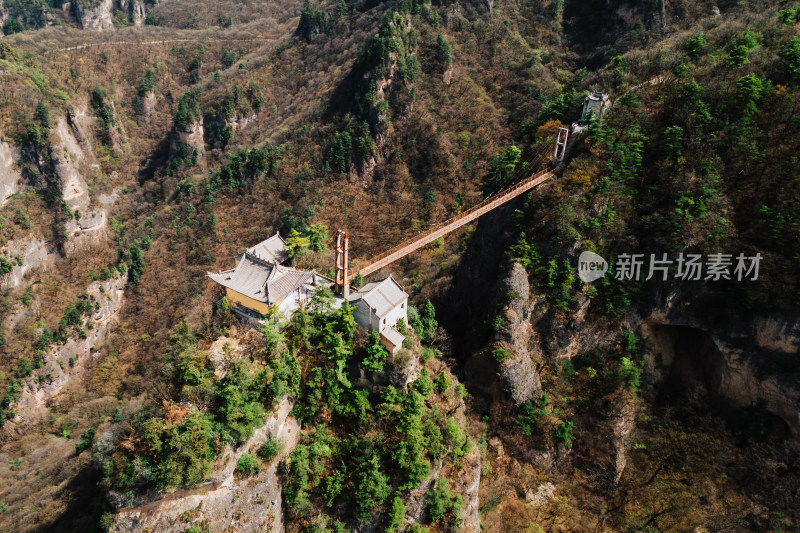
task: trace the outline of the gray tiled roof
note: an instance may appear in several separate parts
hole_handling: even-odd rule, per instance
[[[285,246],[285,242],[278,232],[276,234],[246,250],[246,253],[256,257],[261,260],[270,262],[275,261],[282,264],[289,259]],[[240,260],[243,254],[236,256],[236,260]]]
[[[391,275],[383,280],[368,283],[359,290],[351,295],[348,300],[352,303],[362,300],[372,308],[375,315],[379,317],[383,317],[389,312],[409,297]]]
[[[314,271],[302,271],[276,264],[278,263],[264,261],[245,251],[237,266],[233,269],[216,273],[207,273],[210,278],[221,285],[260,302],[271,304],[276,304],[286,297],[295,289],[313,278]]]
[[[386,327],[380,334],[386,338],[393,346],[397,347],[401,346],[405,338],[405,336],[399,332],[396,328],[392,326],[393,327]]]

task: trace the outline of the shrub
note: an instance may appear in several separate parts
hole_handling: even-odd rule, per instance
[[[139,87],[137,91],[138,96],[142,97],[146,96],[148,92],[153,91],[156,81],[155,74],[151,69],[147,69],[145,73],[144,79],[142,83]]]
[[[423,368],[423,369],[419,376],[413,383],[414,388],[425,398],[429,396],[433,389],[433,383],[429,378],[427,370]]]
[[[33,364],[31,360],[25,358],[21,358],[16,363],[14,372],[17,378],[24,378],[28,376],[32,373],[33,369]]]
[[[491,325],[492,329],[497,332],[501,331],[505,327],[506,323],[506,319],[501,315],[496,315],[492,320]]]
[[[75,450],[76,454],[79,454],[90,447],[94,438],[97,428],[93,427],[88,429],[82,433],[79,441],[75,445]]]
[[[485,196],[498,192],[509,184],[514,176],[522,153],[520,149],[512,144],[493,157],[490,163],[489,170],[483,181],[483,192]]]
[[[143,422],[140,429],[143,446],[154,456],[154,464],[149,480],[158,488],[174,487],[193,484],[203,480],[211,472],[211,464],[214,458],[214,443],[218,434],[214,430],[213,417],[193,407],[183,421],[172,423],[161,417],[154,417]]]
[[[779,19],[782,23],[786,25],[795,23],[800,22],[800,4],[795,4],[786,9],[779,10],[777,15]]]
[[[574,423],[570,421],[560,422],[553,435],[553,438],[556,445],[564,447],[566,449],[570,449],[572,446],[572,442],[574,439],[572,432],[574,428]]]
[[[497,349],[493,350],[492,355],[497,362],[502,363],[511,356],[508,351],[502,348]]]
[[[186,130],[201,117],[201,112],[199,106],[198,98],[202,90],[198,88],[194,88],[185,92],[180,98],[174,116],[174,123],[176,128]]]
[[[574,365],[570,359],[565,359],[561,361],[561,368],[562,374],[565,380],[568,381],[578,374],[574,369]]]
[[[117,516],[113,513],[104,513],[101,517],[99,523],[100,527],[105,531],[109,531],[113,529],[116,524],[117,520]]]
[[[639,392],[640,382],[640,371],[630,358],[626,357],[622,357],[620,361],[618,373],[617,375],[620,386],[625,389],[635,392]]]
[[[446,479],[437,478],[428,493],[426,499],[428,505],[430,518],[434,522],[444,518],[449,515],[451,527],[456,528],[463,519],[463,497],[451,489]]]
[[[523,433],[529,438],[533,437],[533,433],[541,418],[546,415],[546,408],[549,402],[549,395],[545,392],[534,402],[530,400],[525,401],[519,408],[520,412],[516,420]]]
[[[260,459],[255,454],[249,453],[245,453],[238,459],[235,472],[239,478],[249,477],[259,473],[262,465]]]
[[[689,39],[684,46],[684,50],[688,57],[695,61],[697,60],[705,49],[708,41],[702,33],[697,33]]]
[[[462,383],[458,383],[456,386],[456,394],[457,394],[459,398],[463,399],[467,397],[469,393],[468,392],[466,388]]]
[[[438,328],[438,324],[435,317],[435,309],[430,300],[427,300],[420,313],[419,317],[424,333],[424,339],[428,342],[432,341],[432,337]]]
[[[388,350],[381,344],[379,334],[374,330],[369,333],[366,349],[366,356],[363,361],[362,365],[366,370],[376,372],[383,372],[383,363],[388,356]]]
[[[452,53],[452,48],[450,44],[447,40],[442,34],[438,34],[437,39],[437,44],[439,48],[439,54],[442,62],[449,66],[453,64]]]
[[[392,501],[387,517],[387,521],[385,531],[388,533],[395,533],[399,531],[403,528],[407,509],[400,496],[395,496]]]
[[[437,391],[442,394],[449,390],[452,385],[452,380],[446,372],[442,372],[434,381],[434,385]]]
[[[258,455],[264,459],[268,463],[275,459],[279,455],[281,454],[284,448],[284,444],[283,439],[270,436],[258,450]]]
[[[383,504],[390,494],[389,477],[382,472],[377,455],[372,455],[368,460],[361,464],[354,476],[353,482],[355,487],[355,498],[357,507],[356,518],[360,521],[367,521],[370,517],[370,513],[372,509]]]

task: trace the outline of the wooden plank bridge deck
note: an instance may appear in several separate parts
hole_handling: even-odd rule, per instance
[[[473,221],[482,215],[536,187],[553,176],[553,170],[543,170],[500,192],[488,198],[479,204],[450,219],[438,224],[385,252],[369,259],[366,265],[358,269],[347,281],[350,282],[355,275],[365,276],[382,268],[464,225]]]

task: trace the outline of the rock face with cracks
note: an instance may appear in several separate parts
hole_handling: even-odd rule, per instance
[[[27,274],[37,267],[46,268],[52,266],[55,256],[55,251],[50,250],[46,242],[33,234],[22,238],[9,241],[6,246],[10,259],[14,258],[12,271],[3,277],[3,286],[7,288],[21,287],[26,285],[30,285],[31,281],[27,279]]]
[[[71,337],[64,344],[52,346],[45,357],[44,366],[39,372],[48,377],[39,383],[32,377],[25,381],[20,398],[15,407],[16,416],[11,423],[6,423],[3,427],[4,432],[18,432],[26,425],[41,419],[48,413],[48,402],[66,386],[74,377],[82,374],[91,358],[98,355],[93,349],[106,340],[116,322],[118,313],[123,303],[124,288],[128,279],[124,277],[119,277],[91,284],[86,291],[90,298],[97,303],[94,312],[85,322],[92,324],[84,338]]]
[[[114,27],[112,19],[112,0],[74,0],[74,12],[83,30],[106,30]]]
[[[193,522],[204,522],[211,531],[233,530],[244,532],[268,531],[279,532],[284,531],[282,505],[282,486],[277,472],[279,462],[294,449],[297,443],[300,430],[298,422],[289,415],[294,403],[284,398],[277,406],[272,414],[245,444],[235,450],[228,448],[218,462],[212,476],[206,483],[194,488],[171,493],[146,496],[132,506],[122,507],[127,503],[123,494],[111,493],[112,504],[120,508],[115,525],[111,530],[120,533],[148,531],[171,532],[184,532],[190,525],[178,518],[183,514],[189,512],[195,516]],[[257,474],[243,479],[236,479],[234,472],[238,460],[243,454],[257,450],[269,438],[278,438],[284,441],[283,452]]]
[[[16,161],[18,161],[20,156],[18,149],[5,142],[0,142],[0,203],[4,203],[7,199],[19,190],[20,175],[15,166]]]

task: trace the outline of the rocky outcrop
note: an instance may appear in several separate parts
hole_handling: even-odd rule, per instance
[[[26,275],[35,268],[39,267],[46,268],[53,265],[56,252],[49,250],[45,241],[33,235],[13,240],[8,242],[6,248],[7,253],[6,257],[13,265],[11,272],[3,276],[3,288],[10,288],[19,287],[30,284],[26,279]]]
[[[494,296],[487,303],[490,317],[493,309],[497,309],[497,315],[503,319],[504,325],[491,338],[488,342],[466,361],[467,376],[476,376],[468,380],[469,385],[487,397],[500,399],[494,395],[496,390],[502,390],[504,398],[510,400],[516,406],[541,395],[542,389],[538,368],[544,359],[541,343],[536,327],[543,314],[536,311],[540,298],[531,295],[527,271],[519,264],[515,263],[506,272],[497,274],[501,279]],[[495,354],[497,350],[504,350],[508,357],[499,362]]]
[[[118,0],[118,8],[128,15],[129,19],[133,24],[135,26],[141,26],[144,22],[146,15],[143,0]]]
[[[513,402],[518,405],[539,396],[542,392],[541,383],[534,359],[541,362],[542,356],[538,335],[531,320],[534,306],[531,305],[528,275],[520,263],[513,263],[501,285],[502,293],[509,297],[509,302],[504,311],[506,325],[496,336],[496,343],[491,347],[505,349],[510,356],[500,364],[500,373],[503,389]]]
[[[27,379],[22,390],[21,396],[14,409],[16,414],[12,424],[3,425],[3,431],[15,432],[20,430],[21,426],[36,422],[48,413],[48,402],[57,394],[74,378],[83,374],[89,361],[97,354],[95,347],[107,339],[123,302],[123,296],[127,278],[123,276],[91,284],[86,291],[91,301],[95,303],[95,312],[85,320],[86,334],[84,338],[71,337],[62,345],[52,346],[45,356],[44,365],[35,372],[35,377]]]
[[[365,179],[382,163],[387,159],[390,151],[387,142],[394,127],[393,123],[389,116],[389,101],[393,101],[399,110],[394,119],[406,117],[412,112],[413,100],[409,97],[413,84],[401,75],[400,64],[408,65],[409,61],[416,55],[415,40],[411,38],[413,31],[410,17],[395,14],[390,24],[392,33],[405,44],[399,50],[389,51],[381,60],[362,75],[363,79],[369,81],[368,90],[373,91],[373,96],[366,110],[375,135],[372,153],[361,160],[350,164],[348,171],[351,182],[361,181],[366,183]]]
[[[86,159],[91,162],[95,161],[94,151],[90,142],[88,134],[92,127],[92,118],[88,115],[86,107],[74,108],[69,111],[67,115],[67,122],[69,129],[57,129],[60,138],[66,141],[65,145],[69,150],[72,145],[68,141],[70,136],[74,136],[75,141]],[[72,157],[79,158],[76,152]]]
[[[461,464],[463,468],[459,471],[453,481],[456,491],[464,498],[463,515],[464,519],[459,530],[460,533],[479,533],[481,529],[479,509],[480,505],[479,498],[480,483],[482,472],[482,466],[480,449],[474,445],[471,450],[461,459]]]
[[[140,26],[144,24],[146,19],[146,12],[144,4],[141,0],[133,0],[131,8],[131,19],[135,27],[136,26]]]
[[[283,399],[265,423],[245,444],[236,450],[227,449],[218,462],[209,481],[195,488],[145,497],[131,506],[118,510],[116,523],[111,532],[140,532],[144,531],[183,532],[190,526],[178,517],[191,511],[192,522],[203,523],[208,530],[219,531],[227,530],[245,532],[265,531],[280,532],[284,530],[282,508],[282,488],[278,473],[278,464],[296,446],[300,429],[295,419],[288,415],[294,405],[289,399]],[[269,438],[278,438],[284,441],[283,452],[257,475],[243,479],[235,479],[234,472],[237,461],[243,454],[257,450]],[[110,498],[117,507],[128,499],[122,494],[112,494]]]
[[[73,0],[73,8],[76,18],[80,24],[82,29],[89,30],[105,30],[113,28],[112,13],[112,0]]]
[[[627,401],[623,405],[619,412],[613,419],[612,428],[614,452],[614,483],[619,482],[627,464],[627,456],[630,445],[630,436],[635,427],[636,404],[632,401]]]
[[[69,256],[77,252],[89,249],[97,246],[107,241],[108,237],[107,215],[105,209],[97,209],[81,214],[80,218],[75,218],[68,221],[66,229],[69,238],[63,245],[64,253]]]
[[[63,245],[63,250],[67,255],[104,243],[107,237],[107,210],[101,207],[91,207],[91,200],[87,183],[82,174],[81,169],[88,170],[86,163],[94,161],[94,154],[85,133],[86,122],[91,119],[81,110],[72,110],[68,116],[68,120],[59,119],[54,130],[58,143],[51,144],[51,158],[54,172],[58,180],[64,202],[70,208],[72,215],[65,221],[64,230],[68,239]]]
[[[51,156],[55,173],[58,179],[63,199],[67,206],[73,211],[85,211],[88,207],[90,202],[87,183],[78,171],[75,163],[71,158],[63,145],[53,145],[51,148]]]
[[[204,137],[205,133],[203,121],[199,120],[190,125],[185,129],[176,126],[174,130],[170,135],[170,162],[177,156],[183,157],[187,161],[203,165],[205,164],[205,150]]]
[[[244,353],[245,349],[237,338],[233,336],[229,337],[223,336],[215,340],[208,349],[208,357],[214,367],[214,373],[217,379],[222,379],[225,375],[227,371],[227,362],[233,358],[240,357]]]
[[[134,103],[137,113],[143,117],[149,122],[150,118],[155,114],[157,99],[154,91],[148,91],[143,97],[137,96]]]
[[[20,175],[19,170],[15,167],[15,163],[19,160],[20,156],[19,150],[8,143],[0,141],[0,204],[5,203],[5,201],[19,190],[20,180]]]
[[[795,439],[800,439],[800,382],[796,373],[785,373],[786,362],[796,358],[800,337],[800,320],[777,316],[764,316],[756,318],[748,326],[732,327],[725,331],[716,331],[697,321],[680,315],[671,305],[681,300],[676,295],[667,299],[667,307],[658,309],[642,322],[642,335],[650,336],[655,346],[647,359],[648,371],[658,380],[675,379],[689,386],[702,386],[711,394],[740,407],[747,407],[763,401],[767,410],[781,419]]]

